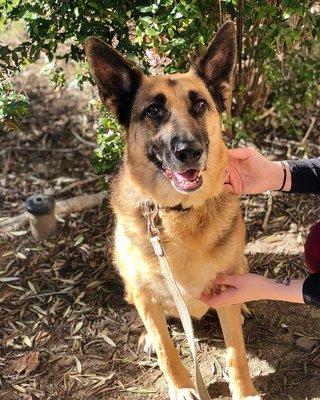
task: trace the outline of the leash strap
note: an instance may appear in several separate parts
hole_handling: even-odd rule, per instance
[[[170,292],[174,300],[186,335],[187,340],[193,359],[196,384],[196,388],[201,400],[210,400],[210,397],[208,393],[198,364],[197,355],[192,322],[187,306],[179,289],[176,283],[160,240],[159,231],[154,224],[154,220],[158,215],[158,207],[153,203],[149,201],[146,201],[145,206],[145,211],[143,214],[148,222],[148,229],[151,243],[159,261],[162,272],[164,276]]]

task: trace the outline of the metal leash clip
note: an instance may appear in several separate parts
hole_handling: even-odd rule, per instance
[[[146,218],[148,227],[148,232],[150,236],[151,237],[160,235],[159,234],[159,228],[158,230],[159,222],[159,206],[155,204],[152,200],[148,199],[146,199],[142,205],[142,215]]]

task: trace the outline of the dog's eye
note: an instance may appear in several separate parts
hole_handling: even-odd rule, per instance
[[[151,104],[147,107],[146,111],[147,115],[151,117],[160,116],[163,114],[163,110],[162,109],[159,105],[155,104]]]
[[[202,113],[206,110],[208,106],[207,102],[203,99],[198,99],[195,104],[194,108],[196,112],[201,113]]]

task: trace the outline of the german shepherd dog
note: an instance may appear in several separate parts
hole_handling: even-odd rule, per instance
[[[106,43],[94,37],[87,38],[85,52],[92,69],[102,102],[114,113],[125,129],[125,140],[126,148],[124,162],[112,183],[111,205],[116,217],[114,256],[117,266],[125,284],[127,300],[135,305],[147,331],[168,384],[170,400],[186,400],[198,398],[189,375],[182,363],[169,335],[166,320],[166,313],[177,316],[175,304],[169,292],[148,238],[145,219],[141,212],[141,205],[147,198],[159,205],[159,215],[161,222],[161,239],[175,279],[193,317],[200,318],[207,312],[208,306],[200,300],[201,294],[209,291],[217,273],[242,274],[247,271],[247,263],[244,256],[245,230],[237,196],[222,192],[227,166],[227,151],[221,135],[220,113],[231,104],[233,80],[236,61],[236,36],[234,23],[228,22],[223,25],[209,45],[204,55],[197,60],[188,72],[169,75],[146,76]],[[241,305],[234,305],[217,309],[225,340],[232,399],[261,399],[254,387],[250,377],[246,356],[241,323]]]

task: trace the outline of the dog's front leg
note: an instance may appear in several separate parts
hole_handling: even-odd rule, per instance
[[[189,400],[198,399],[189,375],[181,360],[177,351],[170,337],[167,325],[164,311],[160,304],[151,299],[149,294],[143,292],[139,292],[132,296],[136,307],[143,322],[157,354],[160,367],[166,378],[169,388],[169,394],[170,400]]]
[[[257,400],[261,399],[253,385],[250,375],[246,355],[243,335],[242,331],[241,314],[241,305],[233,305],[218,309],[218,313],[227,349],[227,362],[230,381],[230,388],[233,400],[241,400],[248,399]]]

